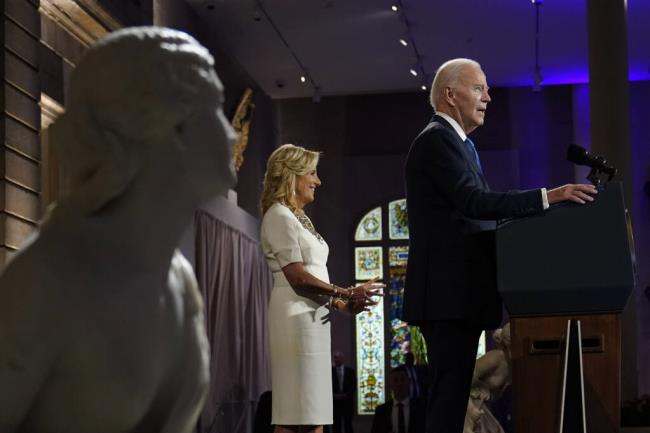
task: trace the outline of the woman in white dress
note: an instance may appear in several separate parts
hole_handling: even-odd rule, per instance
[[[324,425],[332,423],[332,399],[330,325],[328,318],[330,310],[344,311],[353,314],[359,313],[375,303],[370,297],[381,294],[382,285],[373,280],[347,290],[330,283],[326,265],[329,248],[303,211],[304,206],[314,200],[314,191],[322,183],[315,172],[320,154],[287,143],[274,151],[268,160],[262,196],[263,219],[261,228],[262,248],[273,275],[274,284],[269,305],[269,327],[272,375],[272,422],[275,426],[275,433],[322,433]]]

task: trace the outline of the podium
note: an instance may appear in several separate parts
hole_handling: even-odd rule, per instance
[[[566,427],[567,407],[580,407],[565,401],[567,325],[569,320],[579,321],[581,332],[580,380],[582,384],[582,405],[586,420],[585,430],[591,433],[619,432],[620,428],[620,331],[620,315],[635,284],[634,247],[630,222],[624,203],[622,185],[616,181],[600,188],[594,202],[582,205],[567,202],[553,206],[544,213],[503,223],[496,231],[498,288],[511,317],[514,429],[518,433],[573,433],[584,429]]]

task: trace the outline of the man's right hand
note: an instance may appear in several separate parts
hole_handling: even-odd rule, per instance
[[[594,199],[593,195],[598,194],[596,187],[590,184],[567,184],[560,187],[546,191],[549,204],[552,204],[564,201],[572,201],[581,204],[593,201]]]

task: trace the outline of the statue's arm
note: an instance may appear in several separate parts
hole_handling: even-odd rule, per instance
[[[49,301],[48,296],[42,296],[31,287],[19,284],[12,284],[6,274],[0,282],[0,432],[11,433],[18,430],[32,407],[54,361],[57,343],[55,338],[57,326],[56,322],[57,318],[48,313],[50,306],[45,306]]]
[[[482,380],[491,375],[495,372],[503,358],[502,351],[498,350],[491,350],[481,357],[476,360],[474,372],[474,377]]]

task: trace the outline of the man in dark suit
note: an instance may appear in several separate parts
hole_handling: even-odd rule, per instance
[[[352,417],[354,410],[354,394],[356,386],[356,375],[353,369],[343,364],[344,355],[340,352],[333,353],[332,381],[333,391],[333,429],[334,433],[353,433],[352,421]]]
[[[462,432],[479,336],[482,328],[495,328],[501,321],[501,301],[496,289],[494,232],[497,219],[524,216],[544,211],[551,204],[566,200],[583,203],[593,200],[596,190],[592,185],[570,184],[551,190],[540,189],[502,193],[490,191],[485,179],[477,152],[467,135],[483,124],[487,106],[490,100],[486,78],[479,64],[469,59],[454,59],[442,65],[436,73],[431,90],[431,103],[436,113],[425,129],[416,137],[408,153],[405,172],[410,244],[405,289],[403,320],[420,327],[427,343],[429,360],[427,411],[427,433],[458,433]],[[540,262],[540,274],[547,264]]]
[[[409,398],[411,382],[405,366],[400,366],[391,370],[389,377],[389,384],[392,391],[392,398],[385,403],[376,407],[372,426],[371,433],[424,433],[425,417],[424,405],[422,400]]]

